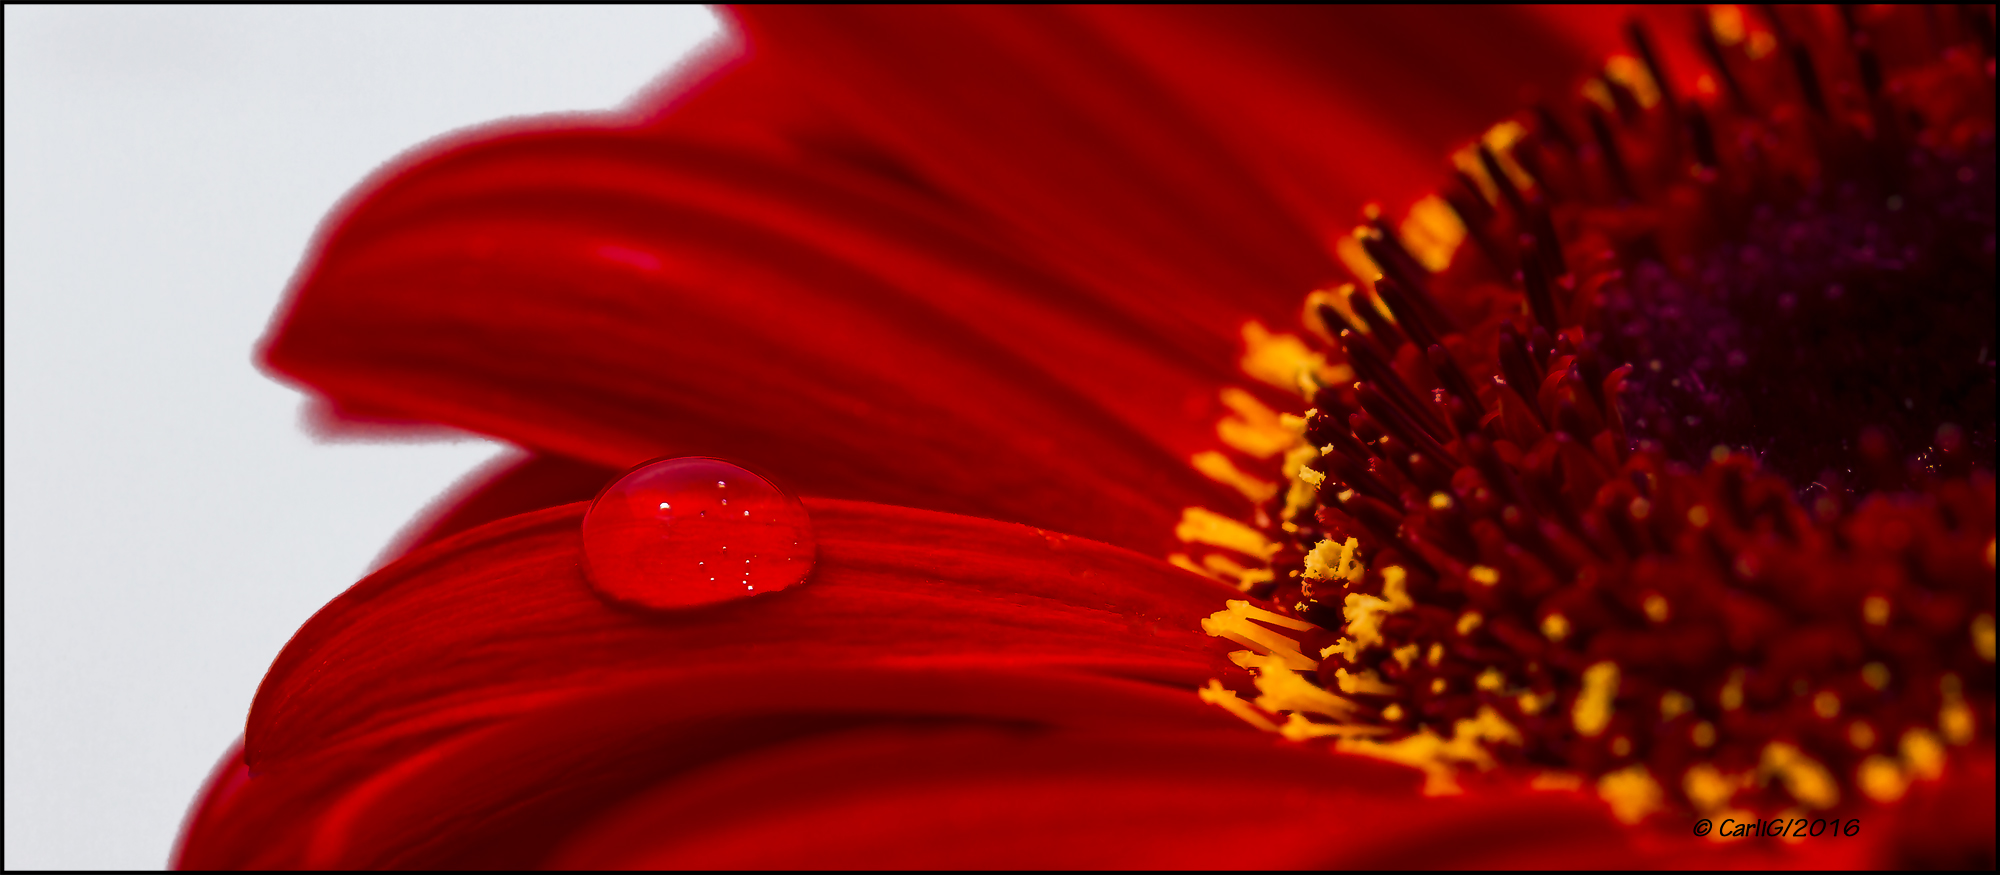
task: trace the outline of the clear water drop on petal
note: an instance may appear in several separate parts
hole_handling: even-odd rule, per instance
[[[766,478],[730,462],[708,457],[684,457],[651,461],[633,469],[603,489],[584,516],[582,531],[587,577],[593,589],[610,600],[651,609],[672,610],[775,593],[802,582],[811,571],[817,553],[809,518],[802,504]],[[707,573],[706,560],[728,558],[732,546],[747,565],[757,560],[741,581],[717,581]],[[744,515],[705,513],[731,501]]]

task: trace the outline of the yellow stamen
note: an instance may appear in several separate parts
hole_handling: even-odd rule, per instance
[[[1890,670],[1881,662],[1869,662],[1862,668],[1862,678],[1865,684],[1871,688],[1878,691],[1886,689],[1890,680]]]
[[[1866,758],[1857,769],[1856,782],[1864,794],[1874,801],[1887,803],[1899,800],[1907,790],[1909,781],[1903,770],[1895,760],[1881,755],[1874,755]]]
[[[1482,624],[1484,618],[1478,611],[1465,611],[1458,619],[1456,626],[1457,633],[1462,636],[1468,635]]]
[[[1203,619],[1200,624],[1203,631],[1212,636],[1224,638],[1254,649],[1258,653],[1281,658],[1287,667],[1297,670],[1317,669],[1318,660],[1301,653],[1296,640],[1264,626],[1253,620],[1302,631],[1316,629],[1312,624],[1258,608],[1243,600],[1231,600],[1226,603],[1226,609]]]
[[[1643,765],[1635,764],[1603,776],[1598,781],[1598,795],[1610,806],[1615,817],[1625,824],[1636,824],[1661,806],[1663,795],[1661,788]]]
[[[1237,490],[1254,504],[1261,504],[1277,494],[1278,486],[1242,471],[1223,453],[1211,450],[1198,453],[1190,458],[1190,464],[1198,472],[1208,478]]]
[[[1919,779],[1932,780],[1942,776],[1945,759],[1945,748],[1936,735],[1923,728],[1913,728],[1906,731],[1900,741],[1901,757],[1910,774]]]
[[[1970,707],[1962,700],[1952,700],[1945,703],[1941,708],[1939,716],[1939,729],[1946,740],[1953,744],[1960,745],[1968,744],[1975,736],[1975,717]]]
[[[1491,586],[1497,584],[1499,580],[1499,573],[1494,569],[1484,565],[1474,565],[1467,572],[1468,578],[1482,585]]]
[[[1482,671],[1476,680],[1476,688],[1482,691],[1493,692],[1501,692],[1505,687],[1505,675],[1498,668],[1488,667]]]
[[[1206,686],[1197,691],[1198,697],[1203,702],[1221,707],[1259,729],[1273,732],[1278,731],[1278,726],[1266,718],[1249,703],[1242,700],[1235,692],[1223,687],[1219,680],[1211,679]]]
[[[1196,563],[1187,553],[1176,553],[1168,556],[1168,560],[1170,564],[1197,574],[1224,582],[1230,582],[1216,573],[1209,570]]]
[[[1890,603],[1886,598],[1879,596],[1868,596],[1863,601],[1862,610],[1863,618],[1866,623],[1873,626],[1885,626],[1890,620]]]
[[[1417,644],[1412,643],[1401,647],[1395,648],[1390,655],[1406,670],[1415,660],[1419,649]]]
[[[1420,769],[1426,776],[1425,795],[1452,795],[1461,791],[1454,778],[1454,765],[1471,764],[1483,770],[1493,767],[1494,762],[1485,745],[1498,743],[1521,744],[1520,733],[1490,707],[1482,707],[1475,718],[1454,721],[1452,739],[1444,740],[1427,727],[1415,734],[1388,743],[1363,740],[1345,740],[1335,744],[1338,750],[1404,764]]]
[[[1652,623],[1664,623],[1670,618],[1670,605],[1665,597],[1657,593],[1650,593],[1643,599],[1643,611]]]
[[[1699,763],[1688,768],[1683,777],[1682,787],[1685,794],[1698,813],[1707,814],[1721,810],[1727,806],[1745,782],[1740,778],[1734,779],[1724,776],[1713,764]]]
[[[1384,682],[1374,670],[1365,669],[1358,672],[1349,672],[1344,669],[1336,669],[1336,686],[1344,693],[1352,695],[1366,694],[1377,695],[1392,695],[1400,692],[1397,688]],[[1393,721],[1400,717],[1388,717]],[[1388,716],[1386,709],[1383,713]]]
[[[1409,609],[1414,604],[1405,590],[1405,573],[1401,567],[1392,566],[1383,570],[1384,599],[1362,593],[1348,593],[1344,603],[1344,614],[1347,621],[1345,628],[1347,634],[1361,650],[1374,646],[1380,639],[1380,622],[1388,615]]]
[[[1266,560],[1279,549],[1279,545],[1270,541],[1258,530],[1234,519],[1200,508],[1191,507],[1184,509],[1182,518],[1175,530],[1176,537],[1182,542],[1203,544],[1232,550]]]
[[[1657,104],[1660,98],[1659,89],[1642,63],[1637,59],[1628,55],[1616,55],[1609,58],[1605,66],[1605,75],[1631,91],[1643,108],[1650,108]]]
[[[1792,797],[1810,808],[1823,809],[1834,807],[1839,802],[1839,791],[1837,783],[1825,766],[1805,754],[1793,745],[1781,742],[1772,742],[1763,749],[1759,771],[1760,775],[1777,777]]]
[[[1617,664],[1603,660],[1586,668],[1582,678],[1582,687],[1572,707],[1572,723],[1580,734],[1588,738],[1593,738],[1603,733],[1610,723],[1614,701],[1620,682],[1620,674]]]
[[[1552,613],[1543,618],[1541,625],[1541,632],[1552,642],[1559,643],[1567,637],[1570,631],[1570,625],[1566,617],[1559,613]]]
[[[1258,321],[1245,322],[1241,330],[1246,349],[1239,365],[1246,374],[1260,381],[1301,395],[1309,399],[1324,385],[1345,383],[1353,378],[1353,370],[1345,365],[1329,365],[1324,356],[1311,350],[1299,337],[1289,334],[1275,334]]]
[[[1744,697],[1743,687],[1745,675],[1745,671],[1739,667],[1732,670],[1724,686],[1719,693],[1719,704],[1725,710],[1734,710],[1742,706]]]
[[[1223,443],[1259,460],[1271,458],[1297,441],[1302,431],[1291,429],[1280,415],[1243,389],[1231,387],[1221,390],[1220,399],[1230,414],[1217,422],[1216,431]]]
[[[1662,694],[1659,706],[1662,720],[1670,720],[1693,709],[1694,703],[1691,697],[1677,691],[1669,690]]]
[[[1745,21],[1741,8],[1735,5],[1719,4],[1708,7],[1708,23],[1719,44],[1726,47],[1734,47],[1744,40],[1746,33]]]
[[[1402,240],[1409,251],[1430,272],[1441,272],[1449,266],[1456,250],[1466,237],[1467,231],[1453,209],[1438,195],[1430,195],[1412,205],[1399,229]]]
[[[1274,573],[1268,567],[1245,567],[1220,554],[1209,554],[1203,557],[1202,564],[1205,569],[1225,582],[1233,583],[1240,590],[1248,590],[1257,584],[1273,579]]]

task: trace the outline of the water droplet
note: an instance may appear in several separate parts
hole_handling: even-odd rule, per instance
[[[731,463],[714,458],[688,457],[653,461],[635,468],[604,489],[592,504],[581,525],[589,584],[605,598],[655,609],[684,608],[781,591],[806,579],[813,565],[817,548],[804,506],[767,479]],[[734,583],[721,582],[706,574],[706,558],[726,558],[732,545],[747,565],[756,558],[758,571]],[[705,514],[728,501],[699,487],[713,478],[718,488],[731,488],[738,507],[749,506],[740,517]]]

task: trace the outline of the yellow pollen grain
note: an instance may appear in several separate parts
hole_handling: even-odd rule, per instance
[[[1646,498],[1636,497],[1628,505],[1628,513],[1636,520],[1642,521],[1650,517],[1651,504]]]
[[[1803,805],[1816,809],[1832,808],[1839,803],[1839,785],[1826,767],[1791,744],[1773,741],[1765,747],[1761,755],[1760,774],[1776,776],[1789,794]]]
[[[1408,668],[1415,660],[1419,650],[1419,645],[1413,643],[1393,649],[1391,656],[1404,668]]]
[[[1468,578],[1483,585],[1490,586],[1497,584],[1499,580],[1498,571],[1486,565],[1474,565],[1467,572]]]
[[[1571,628],[1567,618],[1559,613],[1551,613],[1543,618],[1540,625],[1541,631],[1551,642],[1560,643],[1569,635]]]
[[[1382,715],[1385,720],[1392,722],[1400,722],[1404,716],[1404,712],[1400,705],[1395,703],[1391,703],[1382,710]]]
[[[1479,627],[1483,622],[1483,617],[1479,612],[1468,610],[1460,615],[1455,627],[1458,634],[1462,636],[1468,635]]]
[[[1196,453],[1189,460],[1190,465],[1205,477],[1237,490],[1254,504],[1261,504],[1276,495],[1278,490],[1277,484],[1256,477],[1241,470],[1223,453],[1213,450]]]
[[[1523,715],[1532,716],[1538,715],[1546,705],[1545,701],[1531,692],[1524,692],[1517,697],[1516,702]]]
[[[1935,734],[1919,727],[1907,730],[1901,738],[1899,746],[1902,761],[1910,775],[1918,779],[1934,780],[1942,776],[1946,756],[1943,744]]]
[[[1976,735],[1975,716],[1970,707],[1962,700],[1947,701],[1940,709],[1939,718],[1939,730],[1947,741],[1953,744],[1962,745],[1970,743]]]
[[[1910,781],[1896,760],[1880,755],[1868,756],[1857,768],[1856,784],[1866,796],[1877,802],[1888,803],[1900,800],[1907,790]]]
[[[1476,688],[1482,691],[1499,693],[1505,688],[1505,675],[1497,667],[1487,667],[1476,677]]]
[[[1742,705],[1744,697],[1743,687],[1745,675],[1744,669],[1738,668],[1732,670],[1719,694],[1719,704],[1726,711],[1739,709]]]
[[[1445,655],[1445,649],[1441,643],[1433,643],[1426,653],[1426,663],[1433,667],[1439,665]]]
[[[1698,528],[1706,528],[1710,521],[1710,514],[1707,508],[1701,505],[1696,505],[1689,508],[1686,517],[1690,524]]]
[[[1610,748],[1613,755],[1620,758],[1630,755],[1632,748],[1632,744],[1629,738],[1620,736],[1613,739]]]
[[[1443,677],[1434,678],[1430,687],[1430,692],[1434,695],[1438,695],[1444,693],[1448,687],[1447,682]]]
[[[1726,4],[1708,6],[1708,24],[1718,43],[1726,47],[1732,47],[1741,43],[1747,34],[1743,12],[1739,6]]]
[[[1689,801],[1699,813],[1710,814],[1726,808],[1743,784],[1741,780],[1728,778],[1710,763],[1697,763],[1687,769],[1683,776],[1682,789]]]
[[[1856,720],[1850,724],[1848,732],[1848,740],[1853,747],[1858,750],[1867,750],[1873,748],[1877,739],[1877,735],[1871,724],[1863,720]]]
[[[1831,720],[1839,715],[1841,706],[1838,695],[1831,691],[1821,691],[1814,696],[1813,701],[1814,712],[1823,719]]]
[[[1358,557],[1359,539],[1349,537],[1344,543],[1336,543],[1331,539],[1322,539],[1304,558],[1304,577],[1313,580],[1333,580],[1357,583],[1361,581],[1365,570]]]
[[[1662,721],[1669,721],[1682,714],[1691,711],[1694,705],[1692,698],[1678,691],[1669,690],[1663,693],[1660,700],[1659,708]]]
[[[1702,721],[1695,724],[1690,731],[1690,740],[1699,748],[1707,749],[1716,743],[1717,737],[1716,729],[1713,724],[1707,721]]]
[[[1408,250],[1428,270],[1435,273],[1448,269],[1455,252],[1467,235],[1467,230],[1448,203],[1436,195],[1430,195],[1412,205],[1400,227],[1401,238]]]
[[[1862,668],[1862,680],[1870,688],[1879,691],[1886,689],[1890,682],[1891,677],[1889,669],[1882,662],[1869,662]]]
[[[1297,475],[1299,480],[1312,488],[1316,489],[1325,482],[1325,473],[1309,468],[1301,467]]]
[[[1271,541],[1256,529],[1239,521],[1202,508],[1191,507],[1184,509],[1182,518],[1175,528],[1175,536],[1184,543],[1196,543],[1228,549],[1267,560],[1277,551],[1279,545]]]
[[[1650,621],[1657,624],[1666,622],[1670,616],[1670,605],[1665,597],[1657,593],[1650,593],[1643,599],[1643,610]]]
[[[1599,796],[1609,805],[1615,817],[1624,824],[1636,824],[1661,807],[1663,796],[1662,789],[1643,765],[1635,764],[1607,774],[1599,779],[1597,787]]]
[[[1996,656],[1996,639],[1995,618],[1993,614],[1983,613],[1976,616],[1970,624],[1970,634],[1975,651],[1985,662],[1994,663]],[[1989,546],[1989,566],[1991,563],[1991,555]]]
[[[1197,690],[1198,697],[1202,702],[1221,707],[1253,726],[1263,731],[1274,732],[1278,731],[1278,726],[1259,712],[1248,702],[1244,701],[1234,692],[1223,686],[1219,680],[1211,679],[1206,686]]]
[[[1428,499],[1428,503],[1431,508],[1437,510],[1445,510],[1451,508],[1454,502],[1448,494],[1441,492],[1433,492]]]
[[[1891,610],[1890,602],[1882,596],[1869,596],[1864,599],[1862,607],[1862,615],[1864,622],[1872,626],[1885,626],[1889,622]]]
[[[1610,724],[1614,700],[1620,684],[1620,673],[1617,665],[1609,661],[1602,661],[1585,668],[1582,679],[1582,687],[1572,707],[1572,720],[1574,728],[1584,737],[1593,738],[1603,733]]]
[[[1262,382],[1309,398],[1321,387],[1330,383],[1337,384],[1353,377],[1351,369],[1344,366],[1330,368],[1323,355],[1313,351],[1297,336],[1272,332],[1258,321],[1245,322],[1241,330],[1245,350],[1239,365],[1244,373]]]

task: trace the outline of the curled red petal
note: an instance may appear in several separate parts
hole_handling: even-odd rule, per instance
[[[713,454],[751,459],[798,491],[926,506],[1028,522],[1134,546],[1159,548],[1182,506],[1229,506],[1232,498],[1183,463],[1207,439],[1205,418],[1225,377],[1203,363],[1234,355],[1220,340],[1193,352],[1135,325],[986,239],[963,214],[904,188],[847,171],[779,164],[740,150],[665,138],[650,131],[611,126],[524,133],[445,150],[376,188],[333,227],[263,350],[268,364],[350,408],[455,425],[613,468],[664,454]]]

